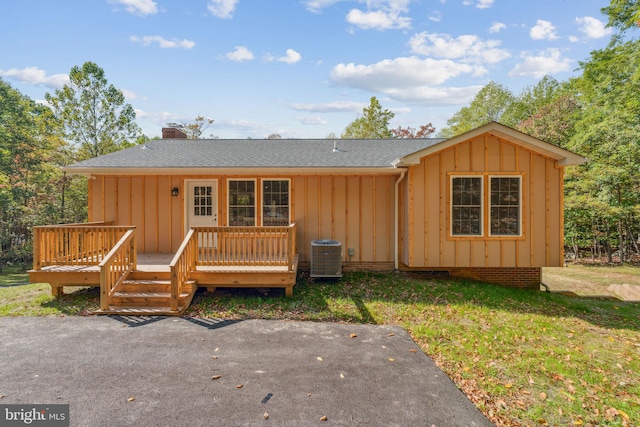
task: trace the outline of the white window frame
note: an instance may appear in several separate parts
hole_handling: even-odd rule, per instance
[[[288,193],[287,208],[288,212],[287,225],[291,224],[291,178],[279,178],[261,178],[260,183],[260,194],[261,198],[260,202],[261,206],[261,222],[264,227],[264,220],[265,216],[264,214],[266,206],[265,204],[264,189],[263,185],[265,181],[288,181]]]
[[[487,204],[488,226],[488,234],[490,237],[517,238],[522,236],[523,231],[522,208],[523,203],[522,186],[522,175],[489,175],[488,185],[486,199]],[[518,234],[496,234],[492,233],[491,221],[492,221],[491,211],[493,207],[491,200],[491,181],[495,178],[499,179],[502,178],[517,178],[519,182],[518,185]],[[502,204],[497,206],[503,206]]]
[[[478,174],[463,174],[457,175],[458,174],[450,176],[449,218],[449,235],[454,238],[475,238],[484,236],[485,194],[485,184],[484,175]],[[453,211],[454,206],[453,199],[454,190],[453,186],[454,180],[459,178],[471,178],[480,179],[480,230],[479,234],[453,234],[453,222],[454,218]]]
[[[227,225],[230,226],[231,218],[231,210],[232,206],[230,202],[231,192],[230,193],[231,182],[254,182],[254,215],[253,219],[254,219],[252,227],[254,227],[257,225],[258,193],[258,180],[254,178],[231,178],[227,180]],[[238,207],[235,204],[234,207]]]

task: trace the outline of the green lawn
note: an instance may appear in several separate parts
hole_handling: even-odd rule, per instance
[[[640,424],[640,304],[598,299],[573,298],[551,293],[523,291],[472,282],[440,278],[410,278],[397,274],[351,273],[338,282],[314,282],[302,276],[295,288],[293,298],[285,298],[281,290],[275,290],[268,296],[252,290],[218,291],[214,294],[198,293],[186,315],[231,319],[261,318],[401,325],[406,329],[420,346],[456,383],[465,394],[497,425],[594,425],[629,426]],[[0,315],[52,315],[85,313],[98,307],[98,292],[94,289],[83,289],[57,299],[49,296],[48,287],[43,285],[7,286],[3,274],[0,278]],[[632,268],[631,275],[640,275],[640,269]],[[17,275],[9,281],[20,281]]]

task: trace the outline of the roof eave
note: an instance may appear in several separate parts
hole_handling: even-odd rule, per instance
[[[273,167],[269,168],[261,167],[208,168],[204,167],[194,168],[167,168],[113,167],[63,167],[62,170],[70,174],[87,176],[100,175],[140,176],[151,175],[271,175],[388,175],[398,175],[403,171],[392,165],[383,167]]]

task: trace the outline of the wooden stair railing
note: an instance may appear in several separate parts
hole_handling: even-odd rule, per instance
[[[187,234],[180,247],[176,253],[170,264],[171,277],[170,298],[170,307],[171,311],[177,311],[179,306],[179,297],[181,292],[187,285],[191,274],[196,268],[197,246],[198,241],[196,232],[192,228]],[[193,288],[188,292],[193,294]]]
[[[131,271],[135,270],[137,266],[137,253],[135,233],[135,227],[126,232],[102,260],[99,265],[100,269],[100,310],[108,310],[110,307],[110,302],[113,295],[117,289],[127,278]]]

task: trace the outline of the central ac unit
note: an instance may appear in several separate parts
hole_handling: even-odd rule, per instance
[[[338,278],[342,277],[342,251],[340,242],[333,240],[315,240],[311,242],[310,271],[310,276],[313,278],[321,277],[332,278]]]

